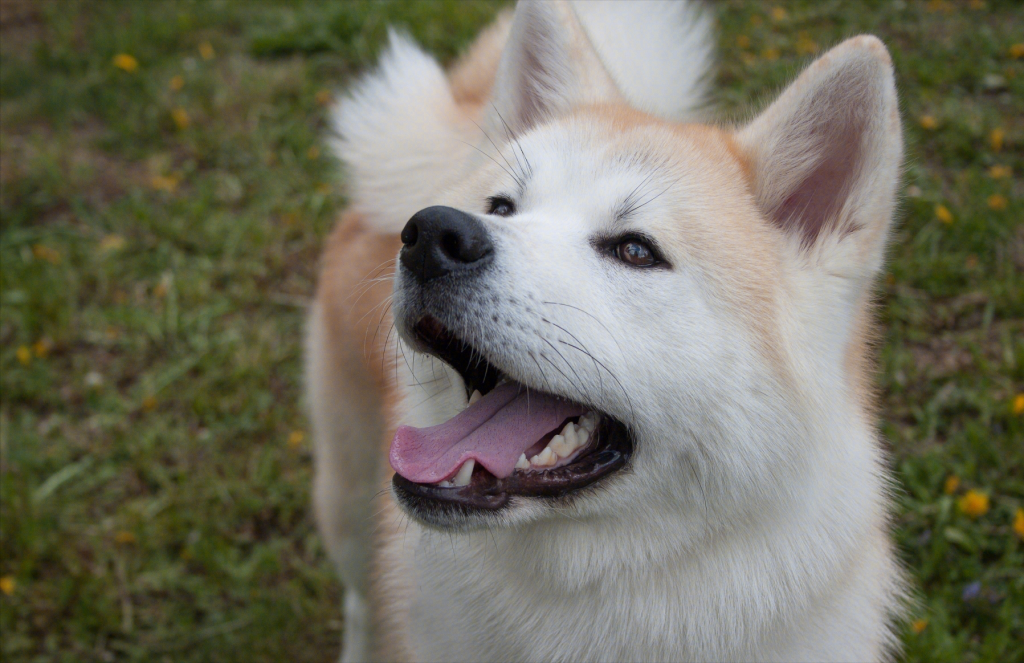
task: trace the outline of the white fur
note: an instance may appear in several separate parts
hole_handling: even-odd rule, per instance
[[[398,233],[412,214],[433,203],[435,193],[454,183],[462,172],[460,168],[475,149],[491,150],[490,143],[477,123],[461,116],[440,65],[405,35],[392,31],[377,70],[363,77],[338,103],[332,114],[335,153],[345,165],[354,208],[366,213],[368,221],[382,232]],[[632,105],[673,120],[691,117],[706,104],[715,41],[709,17],[692,3],[683,0],[575,2],[577,13],[614,81]],[[496,122],[485,125],[496,141],[503,134]],[[657,84],[663,80],[673,80],[671,87]]]
[[[442,124],[450,98],[440,69],[406,42],[395,41],[378,77],[367,79],[340,113],[341,154],[355,174],[356,204],[378,216],[380,230],[396,230],[418,207],[445,203],[478,214],[493,237],[497,267],[476,285],[472,305],[448,314],[443,321],[511,377],[535,388],[580,399],[627,423],[638,437],[630,467],[568,506],[554,508],[540,499],[520,499],[497,521],[474,522],[487,529],[438,532],[412,521],[396,550],[411,590],[405,635],[417,660],[880,660],[895,646],[890,621],[899,608],[900,577],[888,537],[887,474],[870,415],[856,395],[845,359],[883,257],[902,151],[891,66],[878,40],[860,37],[833,49],[758,119],[737,134],[738,145],[750,155],[755,190],[746,190],[740,174],[709,165],[704,146],[656,125],[614,135],[599,121],[558,116],[592,93],[564,79],[601,80],[601,61],[630,103],[673,117],[698,105],[703,72],[672,65],[690,54],[703,69],[710,65],[707,22],[663,4],[647,18],[621,19],[610,9],[578,12],[601,58],[548,64],[556,73],[536,112],[524,112],[516,148],[501,143],[501,155],[529,157],[529,176],[511,220],[488,216],[478,208],[487,195],[516,192],[518,184],[502,166],[450,148],[447,141],[463,129]],[[813,218],[814,206],[774,220],[773,210],[829,164],[830,144],[815,144],[815,127],[849,120],[849,114],[864,113],[857,164],[828,183],[847,192],[829,219]],[[454,371],[406,346],[409,363],[398,362],[405,422],[426,425],[445,421],[466,405],[461,379]],[[657,194],[627,224],[662,240],[673,269],[637,273],[596,253],[590,239],[617,231],[609,211],[639,186]],[[571,17],[528,4],[515,20],[565,22],[512,27],[509,50],[525,47],[516,35],[552,35],[537,52],[558,58],[574,37]],[[772,305],[762,315],[738,307],[744,276],[724,269],[713,253],[734,250],[737,264],[747,260],[771,276]],[[503,59],[495,95],[514,108],[521,91],[501,86],[530,78],[528,60],[513,52]],[[400,333],[414,314],[413,284],[398,271],[393,306]],[[730,236],[726,219],[749,218],[764,246]],[[828,104],[836,86],[861,85],[855,109]],[[696,21],[672,44],[670,12]],[[396,125],[411,114],[427,118],[414,137]],[[764,352],[761,324],[770,326],[774,354]],[[824,229],[809,243],[802,232],[819,222]],[[462,154],[472,166],[445,164]],[[570,349],[582,343],[595,359]]]

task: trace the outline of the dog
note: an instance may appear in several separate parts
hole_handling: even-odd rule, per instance
[[[700,6],[682,2],[575,3],[523,0],[486,30],[447,72],[407,38],[394,33],[377,69],[357,83],[333,110],[337,152],[346,167],[351,204],[327,242],[306,342],[307,395],[315,441],[314,505],[319,529],[345,586],[343,660],[434,661],[539,660],[878,661],[898,654],[896,628],[907,593],[890,534],[892,480],[878,435],[872,383],[873,287],[883,265],[901,171],[902,139],[892,61],[875,36],[851,37],[818,58],[761,113],[740,127],[703,124],[708,81],[714,65],[713,25]]]

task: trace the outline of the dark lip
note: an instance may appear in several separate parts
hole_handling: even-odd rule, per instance
[[[458,488],[444,488],[436,485],[414,483],[396,473],[392,480],[393,490],[400,504],[425,522],[440,527],[450,527],[456,522],[477,515],[498,512],[508,507],[513,497],[526,497],[556,499],[570,498],[579,491],[602,480],[626,466],[631,456],[633,447],[631,435],[625,425],[603,414],[593,446],[570,464],[550,470],[535,472],[517,471],[505,478],[499,479],[480,467],[476,468],[468,485]]]

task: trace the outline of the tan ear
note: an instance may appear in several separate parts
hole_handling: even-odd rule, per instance
[[[902,140],[892,62],[882,42],[873,36],[859,36],[843,42],[810,65],[768,109],[735,136],[752,166],[754,197],[763,214],[789,234],[802,249],[833,247],[818,260],[837,260],[837,264],[822,265],[829,271],[848,277],[871,277],[880,267],[891,222],[902,157]]]
[[[507,44],[500,60],[494,90],[494,115],[500,115],[487,123],[500,128],[503,121],[514,134],[583,104],[621,100],[621,96],[612,79],[603,65],[569,3],[564,0],[520,0],[516,8]]]

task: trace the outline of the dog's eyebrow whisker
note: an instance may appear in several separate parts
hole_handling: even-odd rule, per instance
[[[509,173],[521,188],[525,188],[525,182],[517,175],[509,171],[515,171],[515,169],[504,155],[502,151],[484,129],[472,119],[470,120],[477,126],[493,147],[508,167],[507,173]],[[479,151],[483,152],[477,148]]]
[[[513,153],[516,157],[517,162],[520,166],[520,171],[523,177],[525,183],[533,173],[533,168],[525,154],[517,135],[512,131],[496,106],[492,103],[492,107],[501,121],[508,139],[512,147]],[[517,146],[524,159],[529,170],[523,169],[515,150]],[[525,191],[520,191],[521,197]]]

